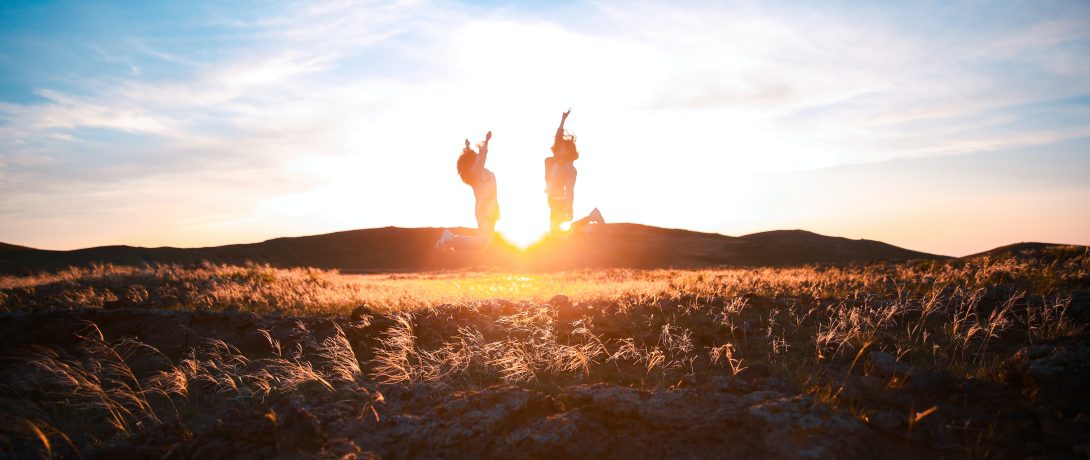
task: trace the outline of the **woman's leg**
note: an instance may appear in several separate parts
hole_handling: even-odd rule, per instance
[[[476,236],[455,236],[453,241],[454,249],[458,251],[479,251],[488,247],[494,236],[496,220],[484,220],[478,219],[478,228]]]
[[[550,234],[553,238],[557,238],[561,237],[564,233],[561,226],[565,221],[560,219],[554,218],[550,218]]]
[[[550,233],[553,238],[560,238],[566,236],[567,232],[563,226],[563,224],[572,220],[571,199],[549,199],[550,213]]]
[[[453,246],[456,251],[478,251],[484,249],[484,245],[477,236],[468,236],[456,235],[453,242]]]
[[[600,211],[596,207],[589,215],[572,223],[571,228],[573,233],[577,232],[587,225],[591,223],[595,223],[604,224],[604,220],[601,215]]]
[[[480,241],[481,249],[484,249],[488,247],[494,238],[495,230],[496,220],[488,220],[483,222],[479,221],[478,224],[478,230],[476,238]]]
[[[590,217],[588,216],[573,222],[572,223],[570,228],[572,233],[576,233],[582,230],[587,224],[592,223]]]

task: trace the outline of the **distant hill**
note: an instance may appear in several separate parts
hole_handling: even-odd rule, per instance
[[[283,267],[302,266],[345,269],[356,271],[401,271],[428,269],[434,251],[429,250],[442,229],[423,228],[411,229],[388,227],[375,229],[357,230],[294,238],[278,238],[257,243],[197,248],[106,246],[66,251],[36,250],[0,252],[0,273],[24,273],[44,270],[51,271],[73,266],[83,266],[95,263],[111,263],[121,265],[137,265],[147,263],[191,264],[206,261],[219,263],[242,264],[249,261]]]
[[[0,242],[0,253],[5,252],[23,251],[28,250],[32,250],[32,248],[21,246],[4,243]]]
[[[740,263],[755,265],[771,264],[776,265],[786,265],[816,263],[830,263],[883,260],[944,259],[948,257],[910,250],[877,241],[863,239],[855,240],[839,237],[831,237],[801,230],[782,230],[751,234],[739,238],[743,243],[738,249]]]
[[[205,261],[239,264],[251,261],[281,267],[308,266],[354,272],[413,271],[480,267],[544,270],[592,267],[687,268],[728,265],[767,266],[919,259],[943,259],[947,257],[914,251],[875,241],[831,237],[800,230],[772,231],[737,237],[632,224],[610,224],[590,227],[584,236],[558,242],[547,241],[527,249],[520,249],[499,238],[488,250],[480,253],[435,252],[431,247],[443,229],[436,228],[403,228],[391,227],[348,231],[304,237],[278,238],[258,243],[199,248],[148,248],[125,246],[107,246],[67,251],[50,251],[0,244],[0,273],[19,274],[100,263],[135,265],[146,263],[166,263],[187,264]],[[456,229],[458,233],[471,234],[472,229]]]
[[[1034,256],[1044,254],[1049,254],[1055,257],[1062,258],[1087,252],[1090,248],[1085,246],[1058,244],[1035,242],[1022,242],[996,248],[979,253],[970,255],[965,257],[967,259],[985,257],[1023,257]]]

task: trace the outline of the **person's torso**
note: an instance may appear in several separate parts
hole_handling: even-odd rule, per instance
[[[561,199],[569,196],[573,190],[577,175],[577,170],[571,162],[556,161],[546,162],[547,168],[547,178],[548,178],[546,191],[551,198]]]
[[[477,209],[480,210],[492,207],[498,207],[497,198],[497,188],[495,176],[490,170],[484,169],[472,186],[476,202]]]

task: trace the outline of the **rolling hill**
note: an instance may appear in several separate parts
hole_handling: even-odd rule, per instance
[[[0,253],[7,252],[14,252],[19,251],[32,250],[32,248],[4,243],[0,242]]]
[[[1074,245],[1057,244],[1034,242],[1022,242],[994,248],[990,250],[963,257],[966,259],[972,259],[984,257],[1006,257],[1017,258],[1037,257],[1043,255],[1049,256],[1055,260],[1065,260],[1090,250],[1090,247]]]
[[[65,251],[41,250],[0,243],[0,273],[19,274],[100,263],[131,265],[150,263],[192,264],[204,261],[239,264],[251,261],[281,267],[308,266],[354,272],[414,271],[479,267],[492,267],[531,270],[547,270],[592,267],[673,268],[731,265],[752,266],[776,266],[823,263],[865,262],[882,260],[941,259],[945,257],[905,249],[880,242],[831,237],[800,230],[772,231],[738,237],[633,224],[610,224],[592,227],[583,237],[557,242],[544,242],[527,249],[520,249],[498,238],[488,250],[480,253],[437,252],[430,248],[443,229],[390,227],[347,231],[311,236],[278,238],[257,243],[195,248],[107,246]],[[456,229],[458,233],[470,234],[472,229]]]

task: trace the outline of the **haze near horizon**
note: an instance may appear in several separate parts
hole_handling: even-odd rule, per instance
[[[1090,42],[1090,5],[1080,3],[897,5],[798,3],[789,5],[707,2],[561,2],[529,7],[506,2],[271,2],[246,5],[200,2],[179,5],[132,5],[120,2],[5,2],[0,12],[0,200],[0,241],[53,250],[112,244],[207,246],[370,227],[473,226],[473,195],[454,172],[463,137],[478,141],[494,130],[489,166],[498,178],[503,234],[527,235],[548,230],[541,168],[561,111],[574,108],[567,126],[578,135],[581,154],[575,214],[599,207],[610,220],[737,235],[767,230],[799,228],[828,235],[877,240],[919,251],[960,256],[1023,240],[1090,245]]]

